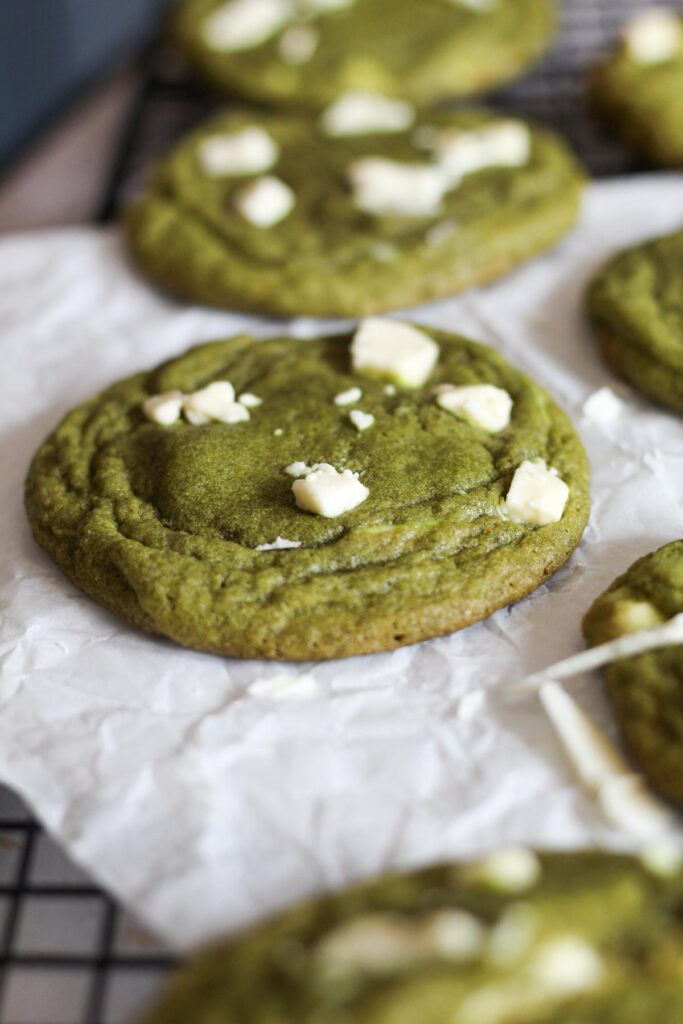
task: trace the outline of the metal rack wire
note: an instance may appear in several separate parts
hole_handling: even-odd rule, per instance
[[[0,1024],[125,1024],[172,965],[172,958],[138,927],[126,913],[67,862],[17,798],[0,789]],[[598,56],[612,44],[623,21],[646,4],[643,0],[564,0],[563,30],[555,49],[531,74],[490,98],[492,104],[511,113],[526,116],[562,130],[595,176],[632,173],[645,169],[592,121],[584,102],[585,75]],[[140,57],[141,87],[118,147],[103,194],[98,221],[112,221],[142,186],[147,169],[178,137],[217,107],[220,101],[190,80],[179,57],[162,45],[154,44]]]

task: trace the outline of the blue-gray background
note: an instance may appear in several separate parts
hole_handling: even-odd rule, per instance
[[[169,0],[0,0],[0,165],[82,85],[110,69],[129,52],[133,53],[154,27]]]

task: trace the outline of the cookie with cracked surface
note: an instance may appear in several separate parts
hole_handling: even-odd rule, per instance
[[[551,0],[421,0],[419,18],[412,0],[184,0],[174,13],[170,33],[198,73],[219,89],[261,102],[318,108],[350,89],[370,90],[426,105],[447,97],[475,95],[517,76],[545,51],[555,31],[555,7]]]
[[[350,344],[348,335],[313,340],[236,338],[200,346],[150,372],[137,374],[70,412],[34,457],[27,481],[27,508],[36,538],[77,586],[130,623],[193,648],[233,656],[293,659],[328,658],[387,650],[459,629],[530,593],[565,563],[582,536],[589,509],[586,455],[568,419],[545,392],[486,347],[442,331],[415,328],[393,321],[366,321]]]
[[[603,355],[607,363],[632,385],[653,400],[678,412],[683,412],[683,386],[681,374],[683,367],[683,230],[670,235],[640,244],[617,255],[601,270],[589,288],[587,302],[588,312],[599,333]]]
[[[682,940],[680,927],[683,881],[680,865],[672,864],[668,876],[656,875],[644,860],[595,852],[539,855],[520,849],[499,852],[477,864],[447,865],[381,879],[300,906],[240,937],[208,948],[180,970],[158,1005],[144,1019],[144,1024],[228,1024],[239,1021],[332,1024],[353,1021],[357,1024],[640,1024],[650,1020],[679,1024],[683,1010]]]
[[[683,649],[679,644],[616,661],[603,670],[609,697],[626,744],[640,769],[655,789],[668,799],[683,804]],[[583,630],[588,643],[593,646],[628,633],[633,633],[660,625],[683,611],[683,541],[676,541],[638,560],[596,600],[584,619]]]
[[[644,12],[626,26],[620,47],[596,68],[591,78],[590,95],[593,107],[610,128],[653,164],[670,167],[683,167],[683,14],[672,11],[657,9]]]
[[[209,305],[280,315],[359,316],[399,308],[442,297],[499,276],[554,244],[575,224],[584,183],[583,173],[563,142],[551,133],[483,111],[406,115],[358,94],[327,111],[322,120],[250,111],[228,112],[213,119],[185,139],[159,166],[142,198],[129,212],[126,232],[135,257],[148,276],[173,294]],[[391,113],[391,129],[377,130]]]

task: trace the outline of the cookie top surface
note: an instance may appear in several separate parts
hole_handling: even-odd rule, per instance
[[[596,108],[604,114],[606,121],[644,156],[654,163],[666,166],[683,167],[683,16],[672,11],[658,10],[645,12],[625,27],[621,45],[593,72],[591,92]]]
[[[608,692],[625,740],[640,768],[655,788],[667,798],[683,803],[683,646],[673,645],[612,663],[604,669]],[[676,541],[638,560],[596,600],[584,619],[584,635],[591,646],[631,633],[660,625],[683,611],[683,541]]]
[[[656,1019],[675,1024],[683,1012],[681,908],[683,881],[679,865],[663,878],[636,859],[595,853],[538,856],[527,850],[507,850],[476,864],[438,867],[370,882],[344,893],[307,903],[241,938],[206,951],[180,973],[145,1024],[264,1022],[338,1024],[351,1020],[360,1024],[548,1024],[637,1024]]]
[[[171,32],[197,71],[224,90],[258,100],[318,108],[350,89],[366,89],[427,104],[445,97],[475,94],[516,76],[544,51],[554,32],[554,6],[550,0],[421,0],[419,18],[411,0],[227,0],[185,0],[174,15]]]
[[[486,347],[443,332],[419,329],[439,356],[424,385],[405,389],[352,369],[348,335],[311,341],[242,337],[201,346],[149,373],[138,374],[72,411],[36,455],[28,479],[27,504],[35,535],[61,567],[84,590],[135,625],[199,649],[248,657],[323,658],[388,649],[458,629],[531,591],[565,561],[580,539],[589,512],[585,453],[566,417],[542,390]],[[176,391],[188,395],[216,381],[230,381],[237,395],[252,393],[262,402],[233,422],[188,423],[185,417],[167,426],[147,420],[142,405],[149,397]],[[511,405],[509,425],[492,433],[444,409],[433,389],[439,384],[495,386]],[[541,526],[500,514],[517,470],[525,460],[546,460],[547,474],[535,461],[525,485],[557,488],[568,488],[556,521]],[[363,499],[330,517],[301,509],[294,479],[322,462],[349,476],[315,493],[312,500]],[[297,547],[261,549],[281,541]]]
[[[386,107],[375,97],[356,93],[317,119],[241,110],[219,115],[190,135],[158,166],[141,201],[130,211],[127,228],[131,245],[144,269],[170,291],[208,304],[288,315],[360,315],[402,307],[446,295],[502,273],[557,241],[575,222],[584,179],[578,164],[557,135],[484,111],[420,114],[402,104]]]
[[[590,287],[588,298],[589,313],[597,326],[609,335],[608,358],[635,386],[668,406],[683,411],[683,392],[677,379],[683,367],[683,230],[639,245],[619,254],[602,269]]]

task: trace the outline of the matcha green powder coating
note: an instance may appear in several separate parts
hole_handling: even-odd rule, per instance
[[[344,893],[310,902],[235,940],[207,950],[180,971],[156,1009],[145,1017],[145,1024],[511,1024],[679,1024],[683,1017],[683,941],[680,924],[683,884],[680,873],[668,879],[656,878],[634,859],[597,853],[542,855],[540,879],[532,886],[509,896],[476,879],[468,867],[445,866],[373,881]],[[374,919],[394,928],[422,928],[437,915],[463,913],[479,930],[481,946],[460,957],[435,954],[382,971],[334,968],[325,954],[325,941],[341,929]],[[554,982],[543,972],[555,948]],[[562,964],[562,942],[571,960]],[[586,957],[596,968],[585,974]]]
[[[667,798],[683,804],[683,647],[675,645],[616,662],[604,670],[608,694],[625,740],[640,768],[653,786]],[[584,633],[591,646],[611,639],[624,630],[620,625],[625,602],[642,602],[651,606],[664,622],[683,611],[683,541],[676,541],[637,561],[593,604],[584,621]]]
[[[476,10],[456,0],[419,0],[419,9],[413,0],[354,0],[346,6],[299,19],[316,33],[316,45],[309,59],[295,66],[283,59],[280,48],[282,30],[258,46],[239,52],[222,53],[209,47],[202,31],[209,16],[225,5],[223,0],[184,0],[174,14],[170,31],[197,71],[215,85],[230,93],[270,102],[319,108],[347,90],[367,90],[402,97],[423,105],[450,96],[470,95],[512,78],[543,53],[555,30],[555,12],[552,0],[498,0],[487,9]]]
[[[387,395],[383,383],[358,377],[350,369],[348,336],[311,341],[234,339],[200,346],[155,371],[131,377],[71,412],[35,456],[27,484],[27,508],[37,539],[80,588],[135,625],[203,650],[248,657],[323,658],[387,649],[461,628],[532,591],[566,561],[581,537],[588,515],[586,456],[568,420],[544,391],[484,347],[447,333],[428,330],[440,345],[440,361],[424,388]],[[221,378],[264,399],[247,423],[159,426],[146,421],[140,405],[148,396],[174,389],[189,392]],[[499,506],[522,459],[543,457],[569,485],[570,497],[561,522],[540,528],[514,524],[500,517]],[[363,504],[338,519],[325,519],[297,510],[285,467],[296,461],[324,462],[357,472],[371,494]],[[511,426],[495,436],[468,425],[436,406],[432,387],[439,383],[495,383],[515,399]],[[364,391],[357,407],[376,416],[372,428],[360,434],[332,399],[356,384]],[[263,552],[253,549],[280,536],[303,544],[298,550]]]

